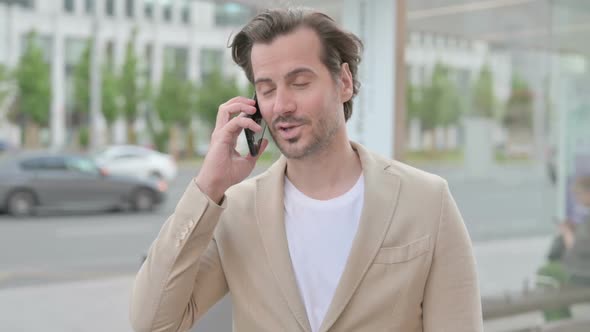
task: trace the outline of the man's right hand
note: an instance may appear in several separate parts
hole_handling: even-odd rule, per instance
[[[199,188],[215,202],[220,202],[226,190],[233,185],[243,181],[252,171],[258,158],[264,151],[268,144],[268,140],[264,139],[261,145],[260,150],[256,157],[250,155],[242,156],[236,149],[238,137],[245,127],[258,133],[263,129],[245,114],[255,114],[255,100],[244,97],[236,97],[219,106],[215,128],[211,137],[209,148],[200,171],[195,180]]]

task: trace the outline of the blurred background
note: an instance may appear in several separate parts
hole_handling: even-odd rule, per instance
[[[0,0],[0,241],[0,331],[131,331],[127,318],[130,287],[145,252],[198,168],[207,149],[218,106],[235,95],[251,96],[254,91],[239,68],[231,60],[228,43],[241,26],[263,8],[298,4],[322,10],[362,39],[366,48],[360,70],[362,86],[348,127],[351,138],[380,153],[447,178],[473,240],[481,288],[486,331],[589,331],[590,327],[590,42],[590,0],[300,0],[282,1],[250,0],[233,1],[147,0]],[[215,306],[195,331],[231,331],[231,304],[228,296]],[[253,173],[263,172],[280,154],[272,144]]]

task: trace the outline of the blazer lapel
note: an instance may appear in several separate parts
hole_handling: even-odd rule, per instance
[[[304,331],[310,332],[311,330],[305,307],[301,298],[291,260],[286,234],[284,219],[284,205],[283,201],[284,187],[284,175],[286,164],[285,158],[281,157],[269,170],[267,175],[261,177],[257,180],[256,197],[256,205],[257,221],[259,229],[270,265],[282,293],[291,311]]]
[[[400,188],[400,178],[387,170],[389,163],[375,159],[362,146],[352,143],[361,160],[365,182],[364,206],[356,235],[344,270],[334,294],[332,301],[320,328],[320,332],[328,331],[341,314],[359,285],[381,246],[392,219],[397,202]]]

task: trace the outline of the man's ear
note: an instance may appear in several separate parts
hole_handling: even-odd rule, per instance
[[[349,101],[353,95],[353,80],[352,75],[350,71],[348,63],[344,63],[341,65],[340,76],[340,92],[342,100],[341,99],[342,103]]]

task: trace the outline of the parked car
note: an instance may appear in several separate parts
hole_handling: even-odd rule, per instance
[[[0,140],[0,153],[8,151],[13,149],[14,148],[12,144],[11,145],[8,141],[1,139]]]
[[[165,182],[131,177],[111,175],[97,166],[92,159],[81,155],[63,154],[47,152],[22,153],[5,156],[0,159],[0,209],[5,211],[15,216],[24,216],[31,215],[41,209],[70,210],[103,210],[126,209],[131,208],[138,211],[147,211],[151,210],[164,201],[167,188]]]
[[[146,179],[149,178],[163,179],[169,182],[173,180],[177,173],[177,166],[173,157],[169,155],[153,150],[144,147],[132,145],[115,145],[106,148],[93,156],[100,167],[106,170],[111,174],[134,176]]]

